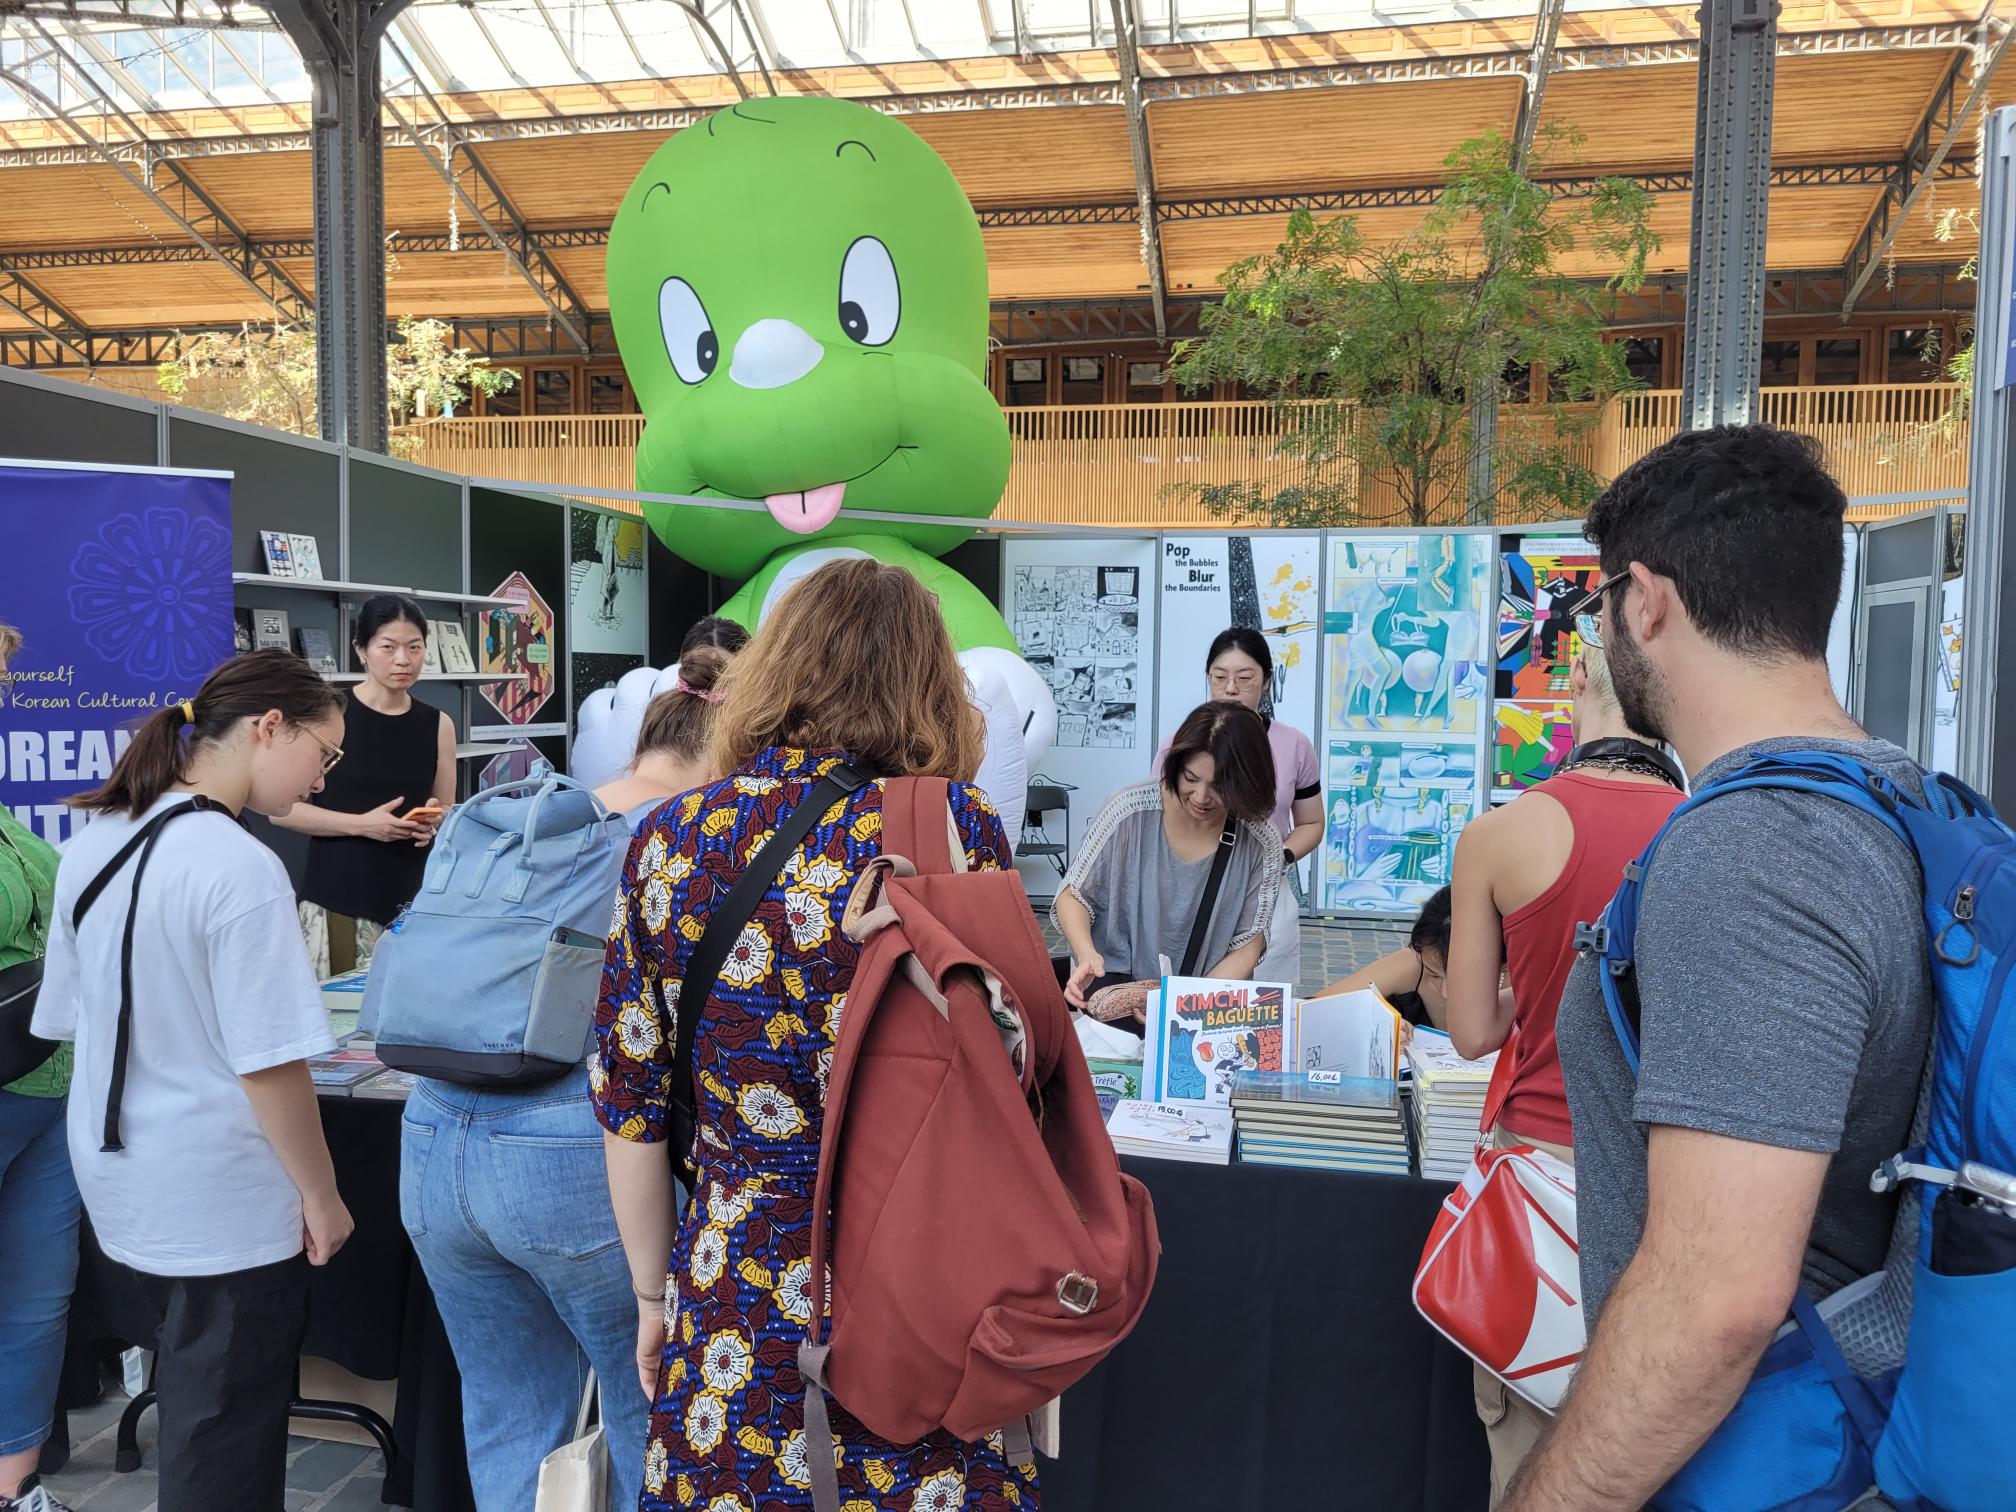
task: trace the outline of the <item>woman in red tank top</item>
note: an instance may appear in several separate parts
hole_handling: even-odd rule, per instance
[[[1448,1028],[1458,1053],[1472,1058],[1502,1052],[1486,1105],[1486,1127],[1497,1144],[1531,1144],[1572,1163],[1573,1133],[1555,1040],[1556,1011],[1575,958],[1575,926],[1596,921],[1621,883],[1623,866],[1638,856],[1684,796],[1677,768],[1656,748],[1627,728],[1590,618],[1578,620],[1585,641],[1571,668],[1577,746],[1556,775],[1466,827],[1457,847],[1452,876],[1453,911],[1447,976]],[[1495,1507],[1544,1425],[1546,1416],[1478,1366],[1475,1393],[1492,1451],[1492,1503]],[[1509,1003],[1499,992],[1501,971],[1510,979]]]

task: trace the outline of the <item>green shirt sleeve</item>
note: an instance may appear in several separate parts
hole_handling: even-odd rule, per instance
[[[0,967],[11,966],[41,956],[52,914],[55,877],[59,858],[56,850],[18,822],[9,810],[0,805]],[[5,1089],[25,1095],[50,1097],[63,1095],[69,1084],[71,1049],[65,1044],[43,1066]]]

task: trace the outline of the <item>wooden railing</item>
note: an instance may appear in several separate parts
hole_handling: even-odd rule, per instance
[[[1342,457],[1315,465],[1282,454],[1280,417],[1268,402],[1237,402],[1007,408],[1013,455],[1008,488],[995,515],[1004,519],[1153,528],[1221,524],[1184,486],[1251,482],[1272,491],[1297,481],[1350,482],[1354,465]],[[1941,424],[1958,386],[1944,383],[1763,390],[1760,419],[1815,437],[1849,497],[1937,493],[1941,499],[1964,500],[1968,468],[1966,424]],[[565,495],[575,488],[631,489],[642,416],[445,419],[401,429],[400,448],[414,460],[449,472],[533,482]],[[1569,431],[1564,443],[1573,459],[1607,479],[1679,432],[1682,412],[1678,391],[1643,391],[1619,397]],[[1372,478],[1360,490],[1360,517],[1381,521],[1405,518],[1390,480]],[[1501,413],[1501,436],[1551,421],[1545,411],[1509,405]],[[1857,508],[1851,517],[1875,518],[1924,506],[1911,503]],[[1438,521],[1460,519],[1460,499],[1443,498],[1433,512]],[[1502,524],[1548,513],[1507,507],[1497,513]]]

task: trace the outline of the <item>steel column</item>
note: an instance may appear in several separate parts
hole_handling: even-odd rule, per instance
[[[383,453],[389,442],[385,341],[386,315],[380,41],[408,0],[270,0],[270,8],[297,47],[313,83],[312,168],[314,210],[319,427],[323,438]]]
[[[1682,417],[1689,429],[1750,420],[1756,408],[1762,342],[1772,107],[1777,41],[1777,0],[1704,0],[1698,76],[1694,184],[1691,208]]]
[[[2012,321],[2012,291],[2016,291],[2016,106],[1994,110],[1985,123],[1974,386],[1971,420],[1970,478],[1965,536],[1961,674],[1957,713],[1957,775],[2007,810],[2016,806],[2016,699],[1997,698],[1998,669],[2016,664],[2016,615],[2003,612],[2016,588],[2016,541],[2007,530],[2007,511],[2016,469],[2016,426],[2011,426],[2016,387],[2007,381],[2016,363],[2016,321]]]

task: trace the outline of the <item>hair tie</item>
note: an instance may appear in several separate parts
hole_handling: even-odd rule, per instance
[[[180,702],[179,707],[182,713],[185,724],[192,725],[196,722],[196,718],[192,701],[185,699]]]
[[[709,703],[719,703],[724,696],[721,690],[712,688],[703,690],[693,687],[681,677],[675,681],[675,688],[679,692]]]

